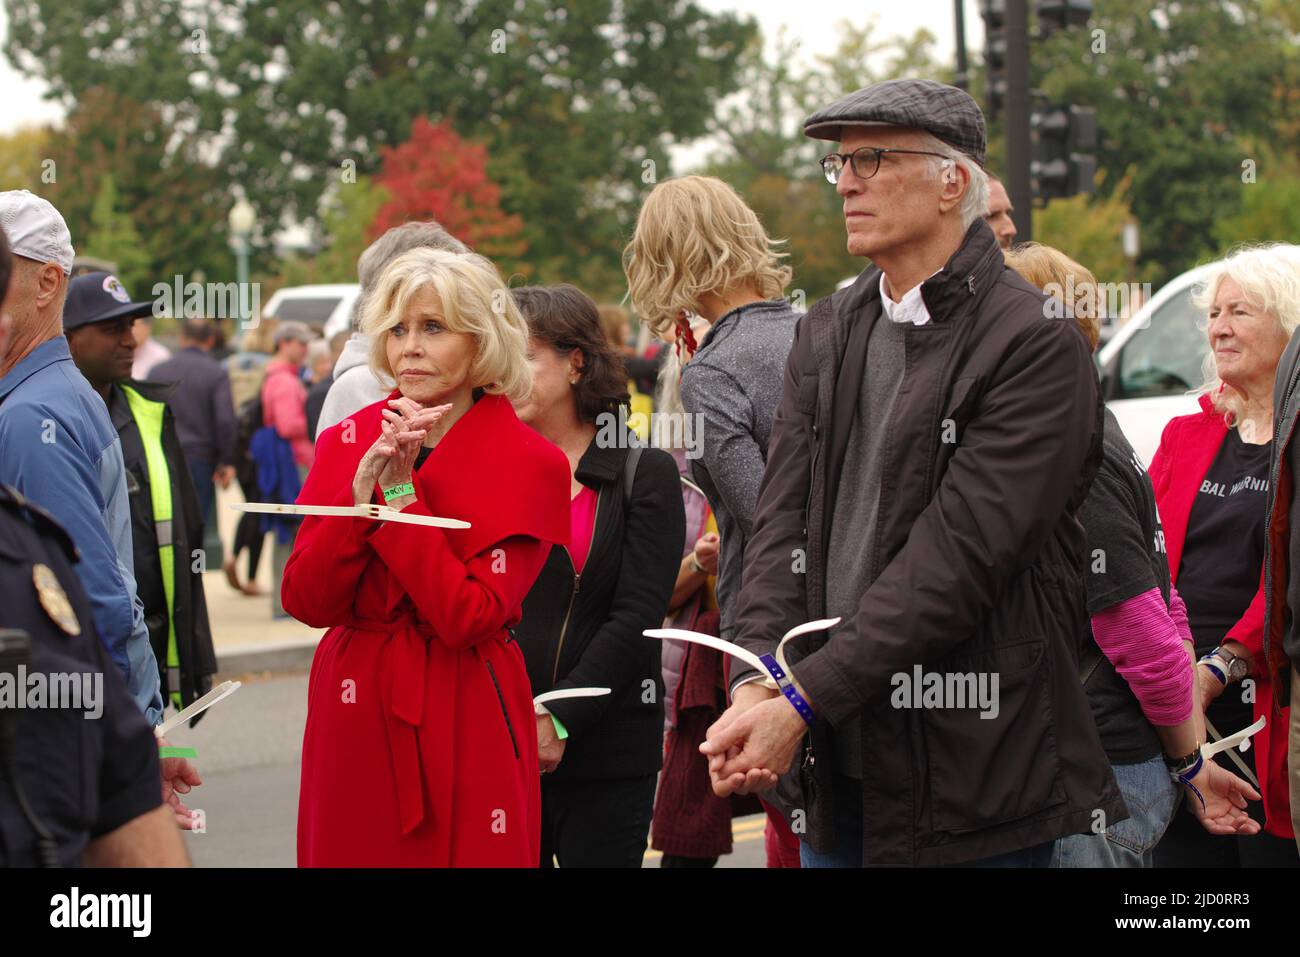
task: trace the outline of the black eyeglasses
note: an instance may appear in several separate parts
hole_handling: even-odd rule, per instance
[[[934,152],[892,148],[861,147],[850,154],[829,153],[819,161],[828,183],[837,184],[839,176],[846,163],[851,163],[854,174],[860,179],[870,179],[878,172],[882,155],[888,153],[910,154],[935,156],[947,159],[942,154]]]

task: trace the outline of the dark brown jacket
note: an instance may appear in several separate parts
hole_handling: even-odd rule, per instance
[[[1127,818],[1078,678],[1078,633],[1087,626],[1082,579],[1087,541],[1077,514],[1101,460],[1102,404],[1088,345],[1072,320],[1046,319],[1045,296],[1008,269],[988,225],[977,221],[945,268],[922,285],[931,322],[906,329],[906,368],[885,441],[874,566],[882,569],[854,618],[827,632],[795,639],[786,648],[793,673],[808,693],[819,720],[778,792],[792,823],[819,852],[832,849],[831,776],[835,757],[827,729],[859,713],[863,718],[863,863],[900,866],[954,864],[1008,852]],[[871,267],[851,286],[817,303],[799,324],[787,367],[783,400],[775,418],[753,538],[747,549],[737,629],[737,643],[762,654],[793,624],[825,616],[825,557],[837,487],[861,386],[868,336],[881,315],[878,268]],[[932,673],[998,673],[999,714],[982,719],[978,709],[892,707],[893,675],[912,675],[916,664]]]

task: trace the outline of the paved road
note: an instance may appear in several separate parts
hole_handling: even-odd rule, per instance
[[[259,677],[245,677],[245,684],[236,694],[214,707],[195,729],[181,729],[170,734],[171,744],[196,748],[196,761],[205,782],[187,801],[190,807],[204,811],[207,832],[185,836],[196,867],[294,867],[301,739],[306,713],[306,674]],[[762,867],[764,862],[761,815],[734,821],[735,851],[718,863],[720,867]],[[659,867],[659,854],[649,851],[643,866]]]

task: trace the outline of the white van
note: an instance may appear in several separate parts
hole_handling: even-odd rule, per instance
[[[1148,465],[1157,448],[1165,425],[1176,416],[1194,413],[1199,409],[1197,398],[1186,393],[1201,386],[1203,379],[1202,364],[1208,352],[1205,328],[1206,314],[1191,303],[1194,290],[1207,279],[1210,268],[1207,264],[1183,273],[1164,286],[1123,325],[1097,353],[1103,396],[1139,457]]]
[[[294,320],[303,322],[320,332],[327,340],[337,333],[351,329],[352,308],[359,294],[359,284],[319,284],[280,288],[263,307],[263,315],[281,321]]]

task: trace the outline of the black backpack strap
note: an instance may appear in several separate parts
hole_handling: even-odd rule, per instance
[[[1103,654],[1096,644],[1092,643],[1081,659],[1079,668],[1081,683],[1085,686],[1103,659]]]
[[[624,507],[631,501],[636,472],[643,447],[639,444],[632,444],[625,462],[623,480],[623,489]]]

